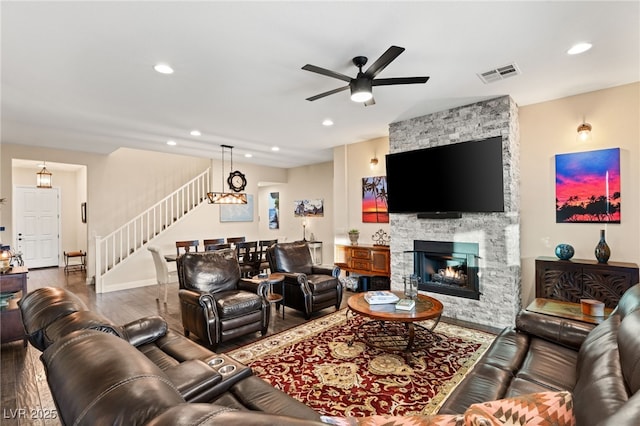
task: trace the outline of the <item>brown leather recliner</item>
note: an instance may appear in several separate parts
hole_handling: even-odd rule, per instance
[[[265,336],[268,328],[270,316],[270,306],[267,297],[268,284],[264,283],[258,284],[241,279],[239,266],[234,248],[197,253],[186,253],[178,258],[177,265],[179,284],[179,296],[182,320],[185,336],[193,333],[208,345],[215,349],[219,343],[244,335],[259,331]]]
[[[342,285],[339,280],[340,269],[336,266],[330,267],[319,265],[314,265],[308,245],[303,241],[288,243],[278,243],[267,248],[267,258],[269,262],[271,272],[283,273],[285,277],[285,305],[304,313],[305,318],[309,319],[312,313],[331,306],[339,309],[342,300],[343,292]],[[280,286],[273,286],[273,292],[281,293]]]

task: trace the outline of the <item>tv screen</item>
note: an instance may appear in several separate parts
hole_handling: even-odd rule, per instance
[[[459,143],[386,155],[387,188],[388,192],[388,208],[390,213],[468,212],[504,212],[504,204],[502,146],[502,136],[486,139]]]

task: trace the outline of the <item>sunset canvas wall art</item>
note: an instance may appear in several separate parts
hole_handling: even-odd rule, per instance
[[[620,165],[620,148],[613,148],[601,150],[555,155],[556,189],[556,223],[621,223],[621,188]]]
[[[366,177],[362,179],[362,223],[389,223],[389,217],[387,199],[387,189],[386,176],[378,176],[374,177]]]

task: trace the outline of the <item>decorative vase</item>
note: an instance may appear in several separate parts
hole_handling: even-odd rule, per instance
[[[610,249],[608,245],[605,240],[605,230],[600,230],[600,239],[595,249],[595,256],[599,263],[607,263],[610,256]]]
[[[359,232],[349,232],[349,238],[352,245],[358,245]]]
[[[575,252],[573,247],[571,245],[562,243],[562,244],[557,245],[555,249],[555,253],[558,258],[562,260],[568,260],[572,258]]]

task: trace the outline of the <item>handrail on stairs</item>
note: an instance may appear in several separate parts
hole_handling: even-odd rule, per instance
[[[95,236],[95,276],[96,292],[102,293],[102,282],[104,275],[120,263],[140,249],[203,202],[206,202],[206,195],[210,187],[209,168],[143,212],[106,236]]]

